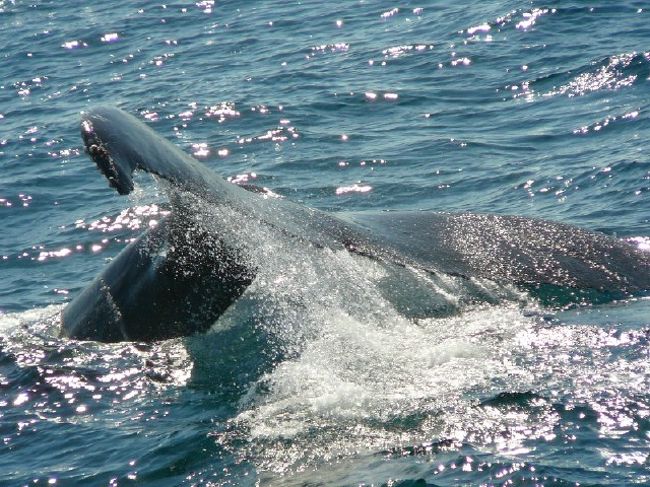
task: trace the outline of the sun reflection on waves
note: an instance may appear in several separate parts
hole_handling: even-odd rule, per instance
[[[341,53],[349,51],[350,46],[348,43],[340,42],[339,43],[325,44],[311,47],[311,53],[305,57],[309,59],[319,54],[332,53]]]
[[[605,119],[595,122],[590,125],[586,125],[574,130],[573,133],[576,134],[584,135],[590,132],[599,132],[610,124],[617,121],[628,120],[636,119],[639,115],[639,110],[634,110],[619,116],[613,115],[608,115]]]
[[[163,218],[171,212],[155,204],[125,208],[117,216],[113,217],[106,215],[87,224],[83,219],[75,221],[75,228],[80,229],[86,229],[90,231],[99,231],[103,233],[126,229],[134,231],[143,228],[143,226],[150,226],[152,221],[156,221],[155,218]]]
[[[209,118],[214,118],[220,123],[232,118],[239,117],[240,113],[236,108],[235,103],[231,102],[223,102],[216,105],[209,106],[205,111],[205,116]]]
[[[275,128],[267,130],[265,133],[254,136],[242,136],[237,139],[237,143],[240,145],[258,142],[284,142],[299,138],[300,135],[296,127],[282,124]]]
[[[11,405],[22,408],[25,417],[30,418],[34,428],[38,429],[38,422],[69,422],[86,421],[100,410],[117,412],[124,407],[127,419],[130,407],[139,402],[148,400],[149,395],[160,388],[184,386],[190,378],[193,364],[181,342],[175,340],[144,346],[132,343],[106,344],[65,340],[58,337],[59,317],[62,306],[56,305],[21,313],[0,315],[0,329],[4,330],[0,351],[4,357],[11,357],[11,374],[7,376],[0,372],[0,383],[11,398]],[[9,406],[9,401],[0,402],[0,409]],[[7,437],[5,443],[15,438]]]
[[[43,244],[34,245],[14,256],[7,255],[2,257],[5,261],[12,258],[42,262],[52,259],[63,259],[72,256],[76,253],[89,252],[96,253],[106,249],[112,242],[127,243],[135,239],[133,235],[145,228],[151,228],[157,226],[160,220],[168,215],[171,211],[155,204],[131,207],[125,209],[115,216],[107,215],[90,222],[80,219],[74,222],[70,229],[87,231],[91,234],[106,234],[115,235],[101,238],[94,242],[73,243],[54,249],[49,249]],[[0,199],[0,204],[6,200]],[[64,225],[61,230],[67,230]],[[9,206],[12,202],[6,201]],[[31,197],[27,201],[31,201]]]
[[[558,95],[577,96],[604,89],[612,90],[630,86],[637,80],[637,74],[626,74],[624,70],[631,65],[632,61],[637,57],[637,53],[630,53],[610,57],[605,65],[601,66],[594,72],[588,72],[579,75],[567,84],[560,87],[545,94],[548,96]],[[643,53],[646,62],[650,62],[650,53]]]
[[[522,14],[523,20],[522,20],[516,24],[516,29],[527,30],[533,27],[537,21],[541,16],[550,12],[555,13],[557,9],[539,8],[534,8],[529,12],[525,12]]]
[[[575,76],[566,83],[548,89],[542,88],[548,81],[548,77],[532,80],[523,81],[517,84],[506,85],[505,89],[514,92],[513,98],[524,98],[530,102],[537,96],[542,97],[565,96],[570,97],[582,96],[592,93],[605,90],[617,90],[631,87],[638,82],[639,75],[637,70],[647,70],[650,63],[650,52],[639,53],[632,52],[611,56],[601,61],[592,63],[592,65],[582,70],[583,72]],[[633,111],[626,116],[634,118]]]
[[[409,53],[420,52],[433,49],[435,47],[431,44],[414,44],[410,45],[403,45],[391,47],[383,50],[382,53],[385,57],[392,58],[398,58],[403,56]]]
[[[69,50],[84,47],[88,47],[88,45],[86,42],[75,39],[75,40],[66,41],[60,46],[62,47]]]

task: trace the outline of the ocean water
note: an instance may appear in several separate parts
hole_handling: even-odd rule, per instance
[[[254,283],[253,296],[239,301],[208,335],[150,343],[97,344],[60,338],[58,320],[62,308],[131,240],[168,211],[164,190],[144,174],[130,197],[116,195],[85,154],[79,133],[80,113],[98,104],[112,104],[132,113],[224,177],[268,187],[288,199],[327,211],[438,210],[522,215],[562,222],[628,239],[650,250],[650,5],[643,1],[469,0],[461,4],[432,0],[322,2],[302,1],[97,2],[0,0],[0,349],[0,485],[439,485],[650,485],[650,300],[643,296],[597,305],[550,310],[525,293],[495,305],[467,306],[453,316],[411,320],[386,305],[373,286],[373,268],[338,252],[312,259],[299,245],[271,240],[259,250],[270,271]],[[260,295],[265,298],[262,318],[255,314]]]

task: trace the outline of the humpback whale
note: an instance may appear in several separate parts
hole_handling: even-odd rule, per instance
[[[485,283],[519,287],[561,306],[565,296],[594,301],[633,296],[650,290],[650,254],[621,239],[559,223],[516,216],[484,214],[407,211],[328,213],[273,196],[263,189],[230,183],[129,114],[115,107],[98,107],[82,114],[81,132],[87,153],[114,189],[122,196],[134,191],[133,171],[149,172],[165,187],[172,208],[169,216],[124,248],[85,289],[72,299],[62,312],[62,333],[70,338],[95,341],[158,340],[206,332],[242,295],[256,278],[262,260],[249,257],[259,251],[259,241],[251,240],[241,225],[259,228],[258,234],[286,238],[307,249],[324,252],[347,252],[359,259],[371,259],[387,273],[386,295],[396,308],[415,315],[439,312],[435,305],[419,306],[435,286],[454,278],[479,301],[495,298],[485,290]]]

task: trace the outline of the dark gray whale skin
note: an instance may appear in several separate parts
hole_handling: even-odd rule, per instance
[[[252,277],[245,267],[238,264],[233,253],[229,254],[206,235],[195,235],[192,243],[186,240],[191,229],[178,226],[174,219],[166,219],[155,229],[147,231],[118,254],[97,278],[78,295],[63,311],[63,330],[66,335],[77,339],[110,342],[127,340],[148,341],[188,335],[198,331],[205,331],[246,288]],[[202,258],[209,254],[211,259]]]
[[[223,207],[244,219],[250,219],[263,227],[279,231],[282,235],[316,248],[343,249],[388,265],[419,270],[427,273],[486,279],[502,284],[513,284],[543,295],[556,288],[556,296],[580,294],[599,300],[634,296],[650,291],[650,254],[622,240],[567,225],[522,217],[464,213],[422,212],[371,212],[344,214],[326,213],[281,199],[264,197],[254,189],[231,184],[160,136],[136,118],[114,107],[99,107],[82,114],[81,131],[87,152],[110,183],[121,195],[133,191],[133,171],[143,170],[168,183],[172,214],[158,226],[143,233],[106,266],[102,273],[68,304],[62,314],[62,333],[70,338],[110,342],[130,340],[149,341],[189,335],[208,330],[221,314],[240,297],[255,277],[255,268],[240,257],[238,247],[218,228],[208,232],[191,223],[194,216],[179,194],[193,195],[210,205]]]

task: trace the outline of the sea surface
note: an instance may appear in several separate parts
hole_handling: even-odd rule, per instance
[[[497,304],[470,306],[451,316],[416,321],[400,315],[374,294],[364,270],[334,252],[324,266],[314,266],[278,243],[262,250],[277,279],[255,285],[270,301],[263,320],[249,316],[246,302],[226,317],[220,332],[152,343],[98,344],[59,337],[59,312],[126,244],[169,212],[165,191],[146,174],[136,178],[137,191],[124,198],[111,189],[85,153],[79,132],[80,113],[102,103],[126,109],[225,178],[267,187],[288,199],[328,211],[424,210],[510,214],[553,220],[625,238],[650,252],[650,3],[635,0],[299,1],[98,2],[0,0],[0,485],[284,486],[349,485],[423,486],[488,485],[650,485],[650,300],[646,297],[561,309],[545,307],[526,294]],[[287,254],[298,264],[287,271]]]

